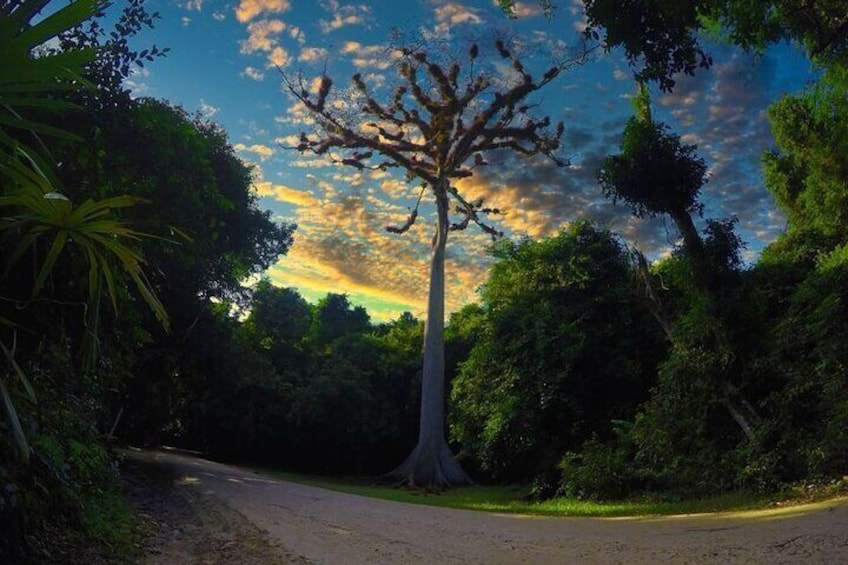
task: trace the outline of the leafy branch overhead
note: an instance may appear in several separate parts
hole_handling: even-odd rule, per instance
[[[564,129],[563,123],[553,125],[548,117],[537,119],[530,115],[531,105],[524,102],[527,97],[553,80],[565,70],[586,60],[590,51],[585,48],[576,56],[553,65],[539,78],[534,78],[512,51],[500,40],[494,43],[498,57],[510,63],[512,75],[505,86],[488,73],[475,71],[474,64],[480,54],[476,44],[469,48],[465,69],[456,61],[440,62],[425,51],[406,48],[394,51],[399,80],[386,101],[380,101],[358,72],[352,78],[354,109],[352,118],[331,101],[332,79],[326,75],[321,77],[316,91],[310,93],[302,77],[295,79],[282,73],[287,89],[311,112],[320,131],[313,135],[301,134],[297,148],[361,170],[399,168],[404,170],[409,181],[416,179],[422,182],[422,191],[444,184],[453,212],[460,217],[450,225],[450,230],[463,230],[473,223],[494,237],[501,233],[484,221],[484,217],[503,213],[499,209],[485,206],[482,198],[470,200],[463,197],[453,184],[455,180],[472,176],[474,167],[486,165],[485,153],[502,149],[529,156],[544,155],[561,167],[569,164],[556,155]],[[402,226],[387,226],[387,230],[394,233],[406,232],[418,217],[418,203]]]

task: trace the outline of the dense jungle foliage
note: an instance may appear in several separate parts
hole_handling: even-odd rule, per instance
[[[58,523],[99,535],[115,504],[117,469],[106,448],[108,441],[182,446],[224,459],[278,465],[294,470],[339,474],[381,474],[400,461],[417,438],[423,323],[410,314],[376,325],[363,308],[334,292],[310,305],[294,289],[277,287],[265,278],[248,290],[240,283],[263,272],[292,246],[296,226],[275,223],[257,205],[250,169],[236,157],[222,128],[160,100],[131,98],[122,85],[132,65],[154,62],[166,49],[131,50],[126,41],[156,22],[140,0],[126,2],[114,36],[104,30],[97,0],[64,3],[48,19],[33,19],[45,1],[0,2],[0,253],[0,394],[0,557],[21,554],[44,523]],[[777,145],[763,156],[764,182],[787,218],[787,230],[752,264],[743,264],[734,218],[702,219],[699,199],[706,167],[694,148],[652,117],[646,89],[641,90],[619,151],[599,171],[599,191],[642,216],[668,216],[682,239],[674,254],[651,265],[616,235],[582,220],[552,237],[499,242],[492,247],[493,265],[478,303],[451,314],[445,336],[450,440],[476,480],[533,483],[536,494],[611,498],[650,493],[681,498],[736,489],[766,491],[794,482],[840,480],[848,470],[848,74],[843,43],[815,43],[807,28],[777,19],[759,36],[752,18],[733,28],[733,2],[704,2],[725,16],[731,40],[751,48],[789,37],[805,45],[822,72],[819,82],[774,104],[768,113]],[[604,2],[590,2],[595,29],[604,30]],[[701,28],[704,20],[680,21],[678,40]],[[648,81],[671,77],[661,65],[642,76]],[[615,38],[610,44],[639,47],[646,38]]]

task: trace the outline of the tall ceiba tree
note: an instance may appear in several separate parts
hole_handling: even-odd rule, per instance
[[[391,475],[407,484],[434,486],[464,484],[471,481],[452,454],[444,435],[445,378],[444,335],[445,249],[449,232],[463,230],[473,224],[495,238],[502,234],[486,221],[500,210],[486,207],[482,199],[469,200],[456,189],[456,180],[472,176],[473,167],[485,164],[484,153],[495,150],[506,150],[529,156],[545,155],[559,165],[567,164],[555,156],[564,127],[561,123],[552,129],[550,118],[532,118],[524,99],[550,82],[570,66],[585,61],[587,51],[550,67],[540,79],[535,79],[511,50],[501,40],[494,43],[501,60],[510,61],[513,75],[504,85],[473,66],[479,52],[477,44],[470,46],[464,70],[457,61],[443,61],[420,49],[400,49],[397,69],[399,80],[388,100],[380,101],[358,73],[351,78],[358,112],[345,112],[329,102],[333,81],[325,75],[316,94],[310,94],[303,83],[283,76],[290,91],[311,113],[318,128],[312,135],[301,134],[298,150],[328,157],[336,162],[360,169],[401,168],[410,180],[421,180],[421,195],[404,225],[385,227],[391,233],[405,233],[415,224],[421,199],[426,192],[436,201],[436,228],[432,243],[428,304],[424,340],[422,395],[418,443],[409,456]]]

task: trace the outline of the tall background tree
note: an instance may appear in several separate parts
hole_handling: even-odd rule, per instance
[[[298,150],[331,157],[336,162],[358,168],[400,168],[410,181],[421,182],[421,197],[404,225],[386,227],[389,232],[404,233],[417,221],[421,199],[426,191],[434,200],[437,220],[432,249],[424,351],[419,441],[407,459],[392,474],[405,483],[430,486],[469,483],[468,477],[456,461],[446,441],[444,431],[445,381],[444,339],[444,289],[445,249],[450,231],[463,230],[473,224],[494,237],[501,235],[485,218],[500,211],[486,207],[482,199],[469,200],[457,191],[456,180],[473,175],[472,168],[485,163],[485,154],[498,148],[529,156],[541,154],[561,165],[565,163],[555,156],[563,130],[562,123],[550,130],[550,118],[533,119],[524,100],[557,77],[563,70],[585,60],[585,52],[549,68],[540,79],[535,79],[501,40],[496,42],[497,55],[511,64],[515,79],[512,84],[499,85],[486,73],[469,73],[480,52],[477,44],[470,46],[465,73],[458,61],[440,61],[437,56],[422,49],[401,49],[397,69],[400,80],[387,101],[378,100],[359,74],[353,75],[354,107],[349,115],[336,110],[329,101],[333,80],[323,75],[317,94],[311,96],[303,84],[284,76],[288,89],[315,117],[318,128],[311,136],[302,133]]]

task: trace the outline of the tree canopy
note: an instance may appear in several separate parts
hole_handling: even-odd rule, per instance
[[[771,44],[786,40],[794,40],[803,46],[812,60],[823,66],[845,66],[848,61],[848,19],[841,0],[820,0],[800,3],[794,0],[700,0],[685,2],[670,0],[638,0],[626,2],[615,0],[583,0],[582,4],[587,18],[586,37],[601,42],[605,49],[623,48],[638,81],[656,82],[664,92],[672,90],[676,83],[675,74],[693,75],[698,68],[710,68],[714,60],[703,45],[703,38],[711,35],[722,37],[746,49],[761,51]],[[499,5],[508,14],[514,14],[515,0],[499,0]],[[546,13],[552,16],[556,7],[549,0],[538,0]]]

